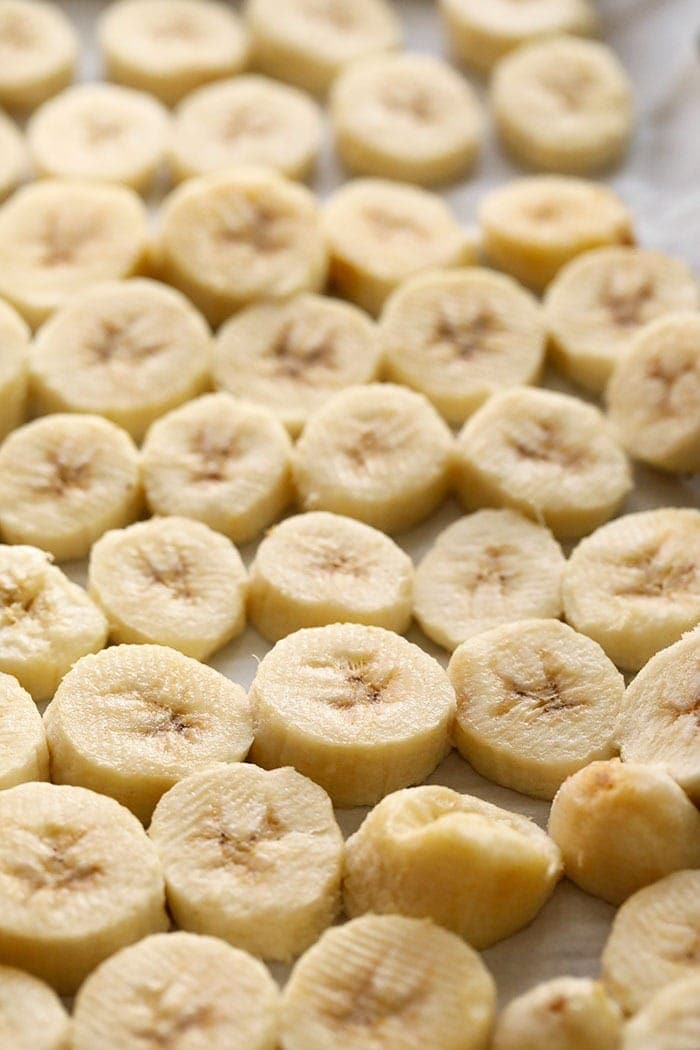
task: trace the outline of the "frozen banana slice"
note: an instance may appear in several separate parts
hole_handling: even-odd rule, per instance
[[[632,476],[627,458],[600,410],[573,397],[544,389],[523,388],[506,391],[494,396],[467,421],[457,441],[456,472],[457,491],[468,509],[485,506],[510,507],[548,526],[557,537],[572,538],[584,535],[612,517],[632,488]]]
[[[700,1044],[700,973],[686,979],[675,981],[657,993],[652,998],[626,1026],[621,1050],[695,1050]]]
[[[541,309],[533,296],[508,277],[483,268],[471,268],[421,274],[402,284],[389,298],[382,313],[379,331],[389,378],[423,393],[450,423],[462,423],[493,394],[507,387],[536,382],[544,364],[546,334]]]
[[[51,988],[36,978],[20,970],[0,965],[0,1039],[7,1050],[68,1050],[71,1046],[71,1028],[69,1016],[59,998]]]
[[[11,675],[0,673],[0,791],[27,781],[47,781],[49,777],[49,756],[43,724],[41,717],[32,698]],[[3,981],[0,967],[0,1039],[3,1031]],[[2,644],[3,630],[0,626],[0,648]]]
[[[25,175],[27,168],[27,155],[23,136],[18,127],[0,109],[0,200],[9,194],[19,183]],[[2,17],[0,13],[0,32],[2,24]],[[0,38],[0,50],[4,42]]]
[[[143,467],[147,500],[153,513],[198,519],[238,543],[250,541],[280,516],[292,497],[291,472],[291,442],[282,424],[267,410],[239,401],[224,392],[201,397],[169,413],[151,427],[143,447]]]
[[[221,762],[236,762],[245,758],[252,740],[251,711],[243,689],[212,668],[162,645],[118,645],[79,660],[62,681],[44,716],[51,759],[51,774],[53,782],[80,785],[116,799],[147,823],[159,798],[178,781],[189,774]]]
[[[30,338],[30,329],[15,310],[0,300],[0,442],[12,430],[24,422],[27,405],[28,383],[28,353]]]
[[[623,1027],[622,1015],[616,1003],[609,997],[601,983],[588,978],[560,977],[541,983],[512,1001],[500,1015],[497,1022],[492,1046],[493,1050],[619,1050]]]
[[[359,519],[383,531],[393,533],[405,530],[426,518],[446,497],[453,454],[453,438],[447,426],[423,396],[392,383],[351,387],[329,398],[325,405],[312,415],[294,451],[293,468],[299,506],[306,510],[325,510]]]
[[[78,40],[70,24],[58,4],[32,0],[0,0],[0,104],[9,108],[27,109],[36,106],[68,85],[74,76],[78,57]]]

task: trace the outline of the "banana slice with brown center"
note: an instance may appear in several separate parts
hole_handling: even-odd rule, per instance
[[[559,977],[540,984],[510,1002],[499,1016],[494,1035],[493,1050],[589,1050],[619,1050],[623,1027],[621,1012],[599,981],[577,977]]]

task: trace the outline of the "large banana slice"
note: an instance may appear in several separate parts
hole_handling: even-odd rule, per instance
[[[69,1017],[57,994],[47,985],[27,973],[10,967],[0,966],[0,1039],[7,1050],[70,1050],[72,1030]]]
[[[18,127],[0,110],[0,200],[9,194],[18,184],[26,173],[27,163],[27,156],[24,139]],[[0,40],[0,48],[3,44]]]
[[[542,983],[510,1002],[498,1019],[494,1035],[493,1050],[619,1050],[623,1027],[622,1016],[616,1004],[607,994],[602,984],[588,978],[560,977]]]
[[[49,757],[43,723],[32,698],[11,675],[0,673],[0,791],[27,781],[45,781],[49,779]],[[2,1005],[0,1005],[0,1039],[2,1031]],[[0,1002],[2,998],[2,981],[0,976]]]
[[[108,955],[146,935],[167,929],[163,875],[156,851],[134,816],[113,800],[81,788],[31,782],[0,792],[0,893],[3,904],[0,914],[0,959],[4,963],[24,969],[49,982],[62,995],[73,995],[84,978]]]
[[[422,274],[406,281],[389,298],[381,315],[380,334],[389,378],[424,393],[450,423],[461,423],[494,393],[506,387],[536,382],[543,365],[546,336],[541,310],[533,297],[508,277],[483,268],[472,268]]]
[[[150,645],[122,645],[109,648],[95,656],[83,657],[64,678],[44,716],[51,759],[51,776],[55,783],[76,784],[115,798],[146,823],[161,795],[185,776],[219,762],[237,762],[246,756],[252,740],[251,711],[243,689],[213,669],[164,646]]]
[[[30,336],[29,328],[12,307],[0,300],[0,441],[12,430],[17,427],[24,421],[27,404],[28,380],[28,351]]]
[[[360,519],[386,532],[398,532],[409,528],[425,518],[443,501],[447,491],[453,452],[452,436],[447,426],[423,396],[393,384],[372,384],[348,388],[332,397],[312,415],[294,451],[293,467],[298,501],[305,510],[322,509]]]
[[[354,624],[336,624],[298,631],[277,643],[261,662],[249,693],[255,721],[255,738],[251,756],[261,767],[272,768],[289,763],[324,787],[338,807],[372,804],[388,793],[426,779],[449,750],[448,736],[454,712],[454,694],[443,668],[424,651],[394,633],[378,627]]]
[[[206,395],[169,413],[151,427],[143,447],[144,480],[148,502],[153,513],[196,518],[240,544],[252,539],[282,514],[292,495],[290,460],[291,442],[282,424],[264,409],[238,401],[227,393]]]
[[[700,623],[700,511],[674,507],[626,515],[600,529],[579,544],[571,555],[565,571],[562,592],[566,619],[578,630],[595,639],[617,665],[627,670],[638,670],[657,652],[681,638],[683,633]]]
[[[466,507],[495,506],[511,507],[548,526],[557,536],[568,538],[584,535],[604,522],[615,513],[632,487],[632,477],[627,457],[598,409],[573,397],[548,390],[524,388],[506,391],[494,396],[468,420],[461,432],[457,443],[456,476],[458,491]]]
[[[487,1050],[493,1020],[496,994],[493,979],[476,952],[451,933],[427,921],[394,916],[366,916],[326,932],[296,965],[282,996],[280,1046],[285,1050],[355,1050],[411,1050],[418,1047],[429,1047],[433,1050]]]
[[[675,981],[655,995],[626,1026],[621,1050],[695,1050],[700,1044],[700,973],[682,980]]]
[[[484,197],[478,212],[486,255],[498,267],[538,291],[542,290],[566,263],[580,254],[602,246],[634,243],[632,216],[619,197],[605,185],[573,177],[542,175],[516,180],[492,191]]]
[[[78,42],[72,27],[58,5],[38,0],[0,0],[0,104],[12,108],[28,109],[37,105],[66,86],[73,78],[77,64]]]
[[[372,382],[378,378],[381,360],[381,351],[376,327],[364,313],[350,304],[315,294],[300,294],[282,303],[261,302],[244,309],[221,328],[216,341],[213,374],[216,384],[239,397],[261,404],[276,414],[293,436],[297,436],[312,413],[323,405],[332,394],[347,386]]]

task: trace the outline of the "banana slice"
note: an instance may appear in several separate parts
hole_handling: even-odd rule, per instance
[[[103,415],[126,429],[139,442],[154,419],[208,389],[212,336],[204,319],[181,294],[159,283],[141,278],[104,284],[75,296],[42,326],[30,350],[30,375],[34,407],[40,412],[90,412]]]
[[[25,175],[27,166],[27,157],[24,139],[18,127],[0,109],[0,200],[9,194],[19,183]],[[0,28],[2,25],[2,16],[0,12]],[[2,48],[2,40],[0,40],[0,48]]]
[[[511,507],[546,525],[559,537],[570,538],[585,535],[614,514],[632,488],[633,482],[627,457],[598,409],[575,398],[548,390],[522,388],[506,391],[492,397],[463,427],[457,443],[456,470],[457,489],[466,507],[472,509],[484,506]]]
[[[5,964],[27,970],[51,984],[62,995],[73,995],[84,978],[104,959],[122,947],[152,933],[167,929],[163,875],[156,851],[134,816],[113,800],[81,788],[31,782],[0,792],[0,894],[4,903],[0,914],[0,957]]]
[[[536,382],[544,364],[546,335],[541,310],[535,299],[511,279],[486,269],[474,267],[465,269],[422,274],[410,279],[391,295],[381,315],[380,334],[388,378],[424,393],[450,423],[462,423],[493,394],[507,387]]]
[[[99,22],[99,38],[103,59],[109,78],[153,94],[171,106],[189,92],[210,81],[236,74],[247,65],[249,58],[249,41],[247,31],[229,6],[207,0],[120,0],[108,6]]]
[[[9,1050],[70,1050],[72,1030],[69,1017],[57,994],[47,985],[23,971],[0,965],[0,1041]]]
[[[448,737],[454,713],[454,693],[444,670],[430,655],[400,636],[378,627],[346,623],[301,630],[278,642],[260,663],[249,696],[254,715],[255,735],[251,760],[268,769],[289,763],[325,788],[337,807],[371,805],[390,792],[425,780],[449,751]]]
[[[376,327],[364,313],[350,304],[314,294],[301,294],[281,303],[261,302],[244,309],[221,328],[216,341],[213,374],[217,386],[269,409],[283,422],[293,437],[298,435],[312,413],[323,405],[331,395],[347,386],[372,382],[378,378],[381,360],[381,351]]]
[[[70,23],[57,4],[33,0],[0,0],[0,104],[11,108],[28,109],[36,106],[68,85],[75,75],[78,53],[78,41]]]
[[[27,781],[47,781],[49,777],[49,757],[43,723],[32,698],[11,675],[0,673],[0,791]],[[3,1017],[2,970],[0,966],[0,1040],[2,1039]],[[0,646],[2,637],[0,632]]]
[[[219,762],[237,762],[245,757],[252,741],[251,711],[243,689],[217,671],[162,645],[122,645],[109,648],[95,656],[83,657],[64,678],[43,717],[51,756],[51,776],[55,783],[76,784],[113,797],[147,823],[159,798],[182,777]]]
[[[700,973],[684,980],[676,981],[656,994],[626,1026],[621,1050],[695,1050],[700,1044]]]
[[[28,352],[30,337],[30,329],[12,307],[0,300],[0,441],[12,430],[17,427],[24,421],[27,404],[28,382]]]
[[[143,467],[147,499],[153,513],[194,518],[225,534],[237,544],[251,540],[280,516],[292,497],[290,458],[291,442],[283,426],[267,410],[238,401],[226,392],[201,397],[169,413],[151,427],[143,447]]]
[[[238,764],[209,770],[181,781],[158,803],[149,832],[163,862],[169,907],[178,926],[206,934],[213,934],[266,959],[288,961],[313,944],[338,915],[344,843],[328,797],[320,787],[290,768],[266,772],[250,764]]]
[[[366,1050],[412,1050],[417,1047],[429,1047],[433,1050],[486,1050],[494,1015],[496,994],[493,979],[476,952],[454,935],[427,921],[394,916],[366,916],[326,932],[296,965],[282,995],[280,1046],[286,1050]]]
[[[325,206],[324,215],[331,259],[330,270],[332,280],[340,293],[376,316],[391,292],[401,283],[418,272],[432,268],[457,266],[475,261],[475,247],[467,232],[461,228],[447,205],[436,195],[409,185],[377,179],[358,179],[349,182],[334,193]]]
[[[607,994],[602,984],[588,978],[560,977],[541,983],[512,1001],[499,1016],[494,1035],[493,1050],[589,1050],[619,1050],[623,1027],[620,1010]]]
[[[632,217],[620,198],[610,189],[602,184],[567,176],[541,175],[516,180],[487,194],[480,205],[479,215],[485,255],[498,267],[537,291],[544,289],[563,266],[582,253],[607,245],[634,244]]]
[[[351,387],[335,395],[313,414],[295,448],[293,464],[298,503],[305,510],[321,509],[357,518],[386,532],[400,532],[424,520],[446,497],[453,452],[452,435],[446,425],[423,396],[393,384],[371,384]]]
[[[144,262],[147,243],[147,216],[143,202],[129,188],[68,180],[46,180],[19,189],[0,209],[0,294],[12,304],[32,327],[36,327],[71,296],[101,282],[131,276]]]
[[[562,587],[565,617],[577,630],[595,639],[618,666],[631,671],[640,669],[655,653],[680,639],[684,632],[700,623],[700,511],[674,507],[626,515],[600,529],[577,546],[567,564]]]

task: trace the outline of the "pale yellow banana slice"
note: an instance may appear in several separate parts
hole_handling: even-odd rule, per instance
[[[147,823],[158,800],[176,782],[191,773],[220,762],[236,762],[246,757],[252,738],[251,711],[243,689],[213,669],[168,647],[155,645],[122,645],[109,648],[95,656],[83,657],[64,678],[43,717],[51,756],[51,777],[55,783],[76,784],[113,797]]]
[[[674,507],[626,515],[599,529],[575,548],[565,570],[562,591],[566,619],[578,630],[595,639],[617,665],[626,670],[638,670],[657,652],[681,638],[682,634],[700,622],[700,511]]]
[[[72,1033],[69,1016],[59,998],[50,987],[29,974],[10,967],[0,966],[0,1043],[9,1050],[70,1050]]]
[[[301,294],[281,303],[261,302],[244,309],[221,328],[216,339],[213,374],[217,386],[269,409],[283,422],[292,436],[297,436],[312,413],[323,405],[331,395],[347,386],[372,382],[378,378],[381,361],[381,351],[376,327],[367,315],[350,304],[315,294]]]
[[[544,361],[546,334],[540,306],[532,296],[508,277],[483,268],[472,268],[421,274],[401,285],[389,298],[381,315],[380,334],[388,378],[424,393],[450,423],[462,423],[493,394],[507,387],[537,382]]]
[[[78,52],[77,38],[69,22],[57,4],[33,0],[0,0],[0,104],[12,108],[26,109],[34,107],[69,84],[75,74]]]
[[[446,787],[426,786],[395,792],[377,805],[347,843],[343,886],[345,913],[352,917],[366,912],[403,914],[419,918],[427,917],[465,938],[475,948],[484,949],[529,924],[550,896],[563,871],[559,850],[545,832],[528,819],[468,795],[462,795]]]
[[[633,486],[628,458],[598,409],[573,397],[548,390],[521,387],[494,396],[467,421],[457,441],[456,470],[457,489],[466,507],[472,509],[484,506],[510,507],[546,525],[559,537],[571,538],[584,535],[603,523],[615,513]]]
[[[285,1050],[397,1050],[415,1050],[421,1046],[435,1050],[487,1050],[495,1007],[495,984],[477,953],[453,934],[427,921],[389,915],[363,917],[325,933],[296,965],[282,996],[280,1046]]]
[[[700,974],[674,982],[657,993],[626,1026],[621,1050],[695,1050],[700,1044]]]
[[[11,675],[0,673],[0,791],[27,781],[47,781],[49,777],[49,757],[43,723],[32,698]],[[2,1040],[2,993],[3,983],[0,971],[0,1045]],[[2,632],[0,628],[0,647],[2,644]]]
[[[155,848],[134,816],[115,801],[82,788],[32,782],[0,792],[0,892],[3,904],[0,914],[0,958],[3,963],[25,969],[53,985],[61,995],[73,995],[84,978],[107,956],[144,936],[167,929],[163,872]]]
[[[140,278],[119,282],[109,282],[75,296],[42,326],[30,350],[30,376],[33,405],[40,412],[90,412],[105,416],[126,429],[136,441],[141,440],[153,420],[208,389],[212,336],[204,319],[179,292],[155,281]]]
[[[475,247],[466,230],[462,229],[447,204],[435,194],[406,184],[367,178],[351,181],[336,191],[325,205],[325,224],[331,258],[330,273],[335,286],[345,296],[375,315],[379,313],[389,294],[406,279],[423,270],[461,265],[475,261]]]
[[[454,712],[454,694],[444,670],[430,655],[393,632],[377,627],[347,623],[301,630],[278,642],[261,662],[249,693],[256,727],[251,759],[267,769],[289,763],[325,788],[337,806],[371,805],[390,792],[425,780],[449,750],[448,736]]]
[[[453,452],[452,434],[424,396],[392,384],[371,384],[351,387],[333,396],[312,415],[294,451],[293,466],[298,502],[304,510],[320,509],[357,518],[386,532],[401,532],[427,517],[444,499],[447,491]]]
[[[143,447],[144,479],[147,499],[153,513],[198,519],[239,544],[251,540],[281,515],[292,496],[290,459],[291,442],[282,424],[267,410],[242,402],[223,392],[199,398],[169,413],[151,427]]]
[[[27,155],[24,139],[18,127],[0,110],[0,200],[6,196],[15,188],[25,175],[27,167]],[[2,23],[0,14],[0,28]]]
[[[566,176],[542,175],[519,179],[493,190],[484,197],[478,211],[485,254],[498,267],[538,291],[542,290],[571,259],[592,249],[609,245],[629,245],[634,243],[632,217],[620,198],[608,187],[598,183]]]
[[[17,427],[24,421],[27,405],[28,383],[28,352],[30,336],[29,328],[16,311],[6,303],[0,301],[0,441],[12,430]]]
[[[494,1034],[492,1050],[619,1050],[623,1027],[622,1017],[618,1006],[607,994],[602,984],[589,978],[559,977],[540,984],[511,1002],[499,1016]]]
[[[457,711],[453,737],[459,750],[477,771],[492,781],[534,797],[551,799],[566,777],[597,759],[612,757],[616,752],[615,738],[616,724],[624,692],[624,680],[596,643],[556,620],[528,620],[495,628],[462,642],[451,659],[448,672],[456,693]]]
[[[189,92],[210,81],[236,74],[247,65],[249,58],[249,41],[247,32],[230,6],[209,0],[119,0],[106,8],[99,22],[99,39],[108,78],[154,94],[167,104],[173,104]]]

